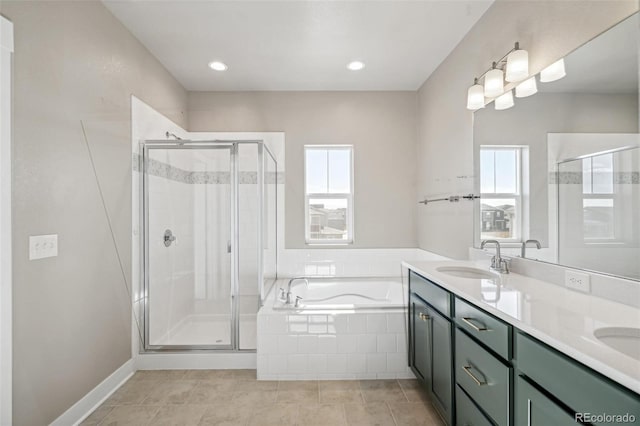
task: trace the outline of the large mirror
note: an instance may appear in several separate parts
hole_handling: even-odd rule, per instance
[[[640,152],[638,96],[638,14],[630,17],[579,48],[564,58],[566,76],[551,82],[537,81],[537,94],[515,99],[514,107],[497,111],[492,103],[474,113],[474,160],[477,192],[482,196],[476,203],[474,234],[475,247],[479,247],[481,240],[497,239],[510,256],[522,256],[521,243],[530,239],[540,242],[540,250],[533,241],[527,247],[525,257],[640,280]]]

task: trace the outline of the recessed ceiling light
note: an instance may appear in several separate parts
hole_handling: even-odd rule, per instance
[[[208,64],[210,68],[216,71],[224,71],[228,69],[228,66],[222,62],[218,61],[213,61]]]
[[[363,62],[359,61],[351,61],[347,66],[348,69],[353,71],[362,70],[365,66],[365,64]]]

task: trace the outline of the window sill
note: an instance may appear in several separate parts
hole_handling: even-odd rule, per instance
[[[327,243],[329,242],[327,242],[306,241],[304,245],[318,247],[316,246],[323,247],[341,247],[348,246],[353,244],[353,241],[335,242]]]

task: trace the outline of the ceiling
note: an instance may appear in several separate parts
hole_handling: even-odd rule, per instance
[[[538,87],[541,92],[612,94],[638,94],[638,25],[639,19],[637,13],[574,51],[565,58],[566,77],[551,83],[539,83]]]
[[[106,6],[161,62],[188,91],[311,90],[416,90],[450,53],[491,4],[493,0],[359,1],[200,1],[178,0],[159,1],[103,0]],[[229,65],[226,72],[213,72],[207,64],[215,59]],[[346,70],[346,64],[354,60],[363,61],[367,66],[361,71]]]

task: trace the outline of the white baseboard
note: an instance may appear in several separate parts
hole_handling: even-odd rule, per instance
[[[85,419],[128,379],[135,373],[135,359],[130,359],[88,393],[60,416],[52,422],[50,426],[62,426],[77,425]]]
[[[256,353],[246,353],[231,352],[227,353],[195,353],[145,354],[141,354],[136,357],[136,370],[142,370],[173,369],[256,369],[257,361]]]

